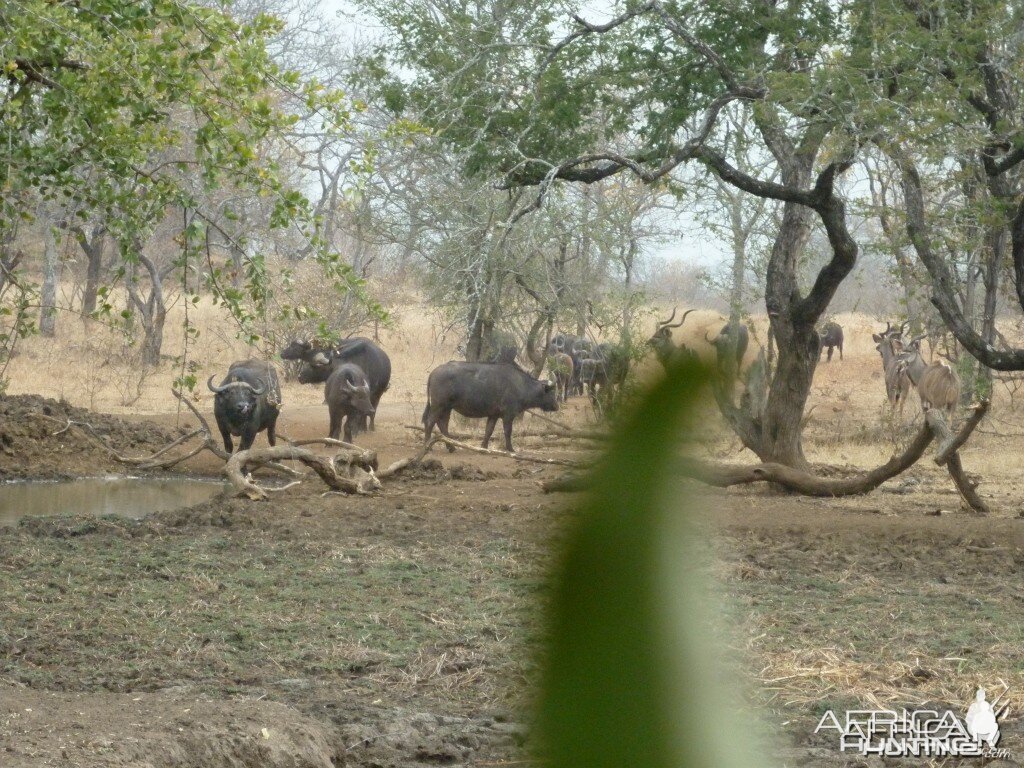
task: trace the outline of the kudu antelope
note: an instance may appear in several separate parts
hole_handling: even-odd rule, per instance
[[[655,332],[646,344],[653,349],[657,358],[662,365],[667,368],[670,362],[675,356],[696,357],[696,353],[688,347],[685,343],[681,343],[677,346],[672,339],[672,329],[679,328],[683,325],[688,314],[696,310],[693,309],[687,310],[682,316],[678,323],[672,324],[676,314],[677,308],[673,308],[672,314],[667,320],[658,322]]]
[[[898,410],[901,418],[907,396],[911,386],[911,382],[906,372],[906,366],[900,363],[897,356],[903,351],[902,342],[902,333],[906,323],[894,330],[891,323],[887,321],[887,328],[881,333],[872,335],[882,359],[887,396],[893,410]]]
[[[920,343],[925,334],[912,339],[897,357],[898,364],[916,388],[920,396],[923,412],[933,407],[946,410],[947,420],[951,425],[960,397],[961,381],[956,372],[947,364],[943,362],[926,363],[920,352]]]

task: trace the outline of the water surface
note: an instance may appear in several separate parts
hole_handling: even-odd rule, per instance
[[[0,484],[0,525],[14,525],[21,517],[49,515],[116,515],[135,519],[150,513],[181,508],[197,504],[214,496],[224,488],[223,483],[189,478],[141,478],[110,477],[106,478],[82,478],[70,481],[46,482],[29,481]]]

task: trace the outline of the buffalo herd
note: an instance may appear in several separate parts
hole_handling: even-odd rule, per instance
[[[554,411],[571,396],[587,394],[596,405],[605,391],[621,386],[628,372],[628,354],[622,346],[597,342],[587,337],[560,332],[552,336],[546,350],[546,363],[554,381],[537,379],[517,364],[515,347],[504,347],[488,362],[449,361],[430,372],[427,382],[427,403],[422,416],[425,440],[429,442],[434,426],[447,438],[450,415],[453,411],[466,417],[487,419],[482,447],[487,448],[498,420],[502,420],[505,450],[512,452],[513,421],[528,409]],[[329,411],[329,437],[350,442],[363,431],[373,430],[376,411],[391,382],[391,360],[385,351],[370,338],[353,337],[332,345],[307,340],[294,340],[279,352],[282,360],[295,363],[300,384],[324,384],[324,399]],[[215,393],[214,413],[227,453],[233,452],[233,435],[240,438],[240,451],[250,448],[257,434],[265,429],[270,445],[275,445],[277,420],[281,406],[281,391],[275,366],[268,362],[250,359],[233,363],[223,381],[215,386],[211,375],[207,387]],[[750,339],[746,325],[726,323],[713,338],[705,334],[705,341],[714,348],[720,366],[741,364]],[[696,356],[685,343],[674,344],[670,330],[681,327],[691,309],[675,324],[675,314],[660,323],[648,343],[664,366],[676,355]],[[838,347],[842,358],[843,330],[832,321],[820,331],[821,346],[831,361],[833,345]]]
[[[476,363],[453,361],[436,368],[427,379],[428,402],[422,418],[428,442],[435,425],[446,438],[451,411],[471,418],[487,418],[483,448],[487,448],[498,419],[502,420],[506,450],[512,452],[512,428],[514,420],[529,408],[556,411],[559,405],[555,383],[535,378],[518,366],[514,354],[500,354],[494,362]],[[329,418],[329,437],[350,442],[361,432],[374,429],[374,418],[381,398],[391,383],[391,362],[388,354],[369,338],[356,337],[330,347],[306,340],[294,340],[280,352],[281,359],[298,363],[298,382],[305,384],[323,383]],[[274,446],[276,423],[280,411],[281,395],[276,370],[270,362],[249,360],[232,363],[224,381],[216,387],[211,376],[207,387],[215,393],[214,412],[228,454],[233,450],[232,436],[241,436],[240,451],[250,448],[257,434],[266,429],[269,443]]]

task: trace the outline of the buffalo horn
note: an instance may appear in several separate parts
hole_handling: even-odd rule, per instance
[[[219,394],[225,387],[218,387],[213,385],[214,375],[211,375],[208,381],[208,388],[213,392]]]

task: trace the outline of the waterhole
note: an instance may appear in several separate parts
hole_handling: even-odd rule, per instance
[[[82,478],[70,481],[48,482],[14,482],[0,485],[0,526],[14,524],[23,517],[49,515],[117,515],[130,518],[138,518],[150,513],[187,507],[211,498],[225,488],[222,483],[188,478]]]

